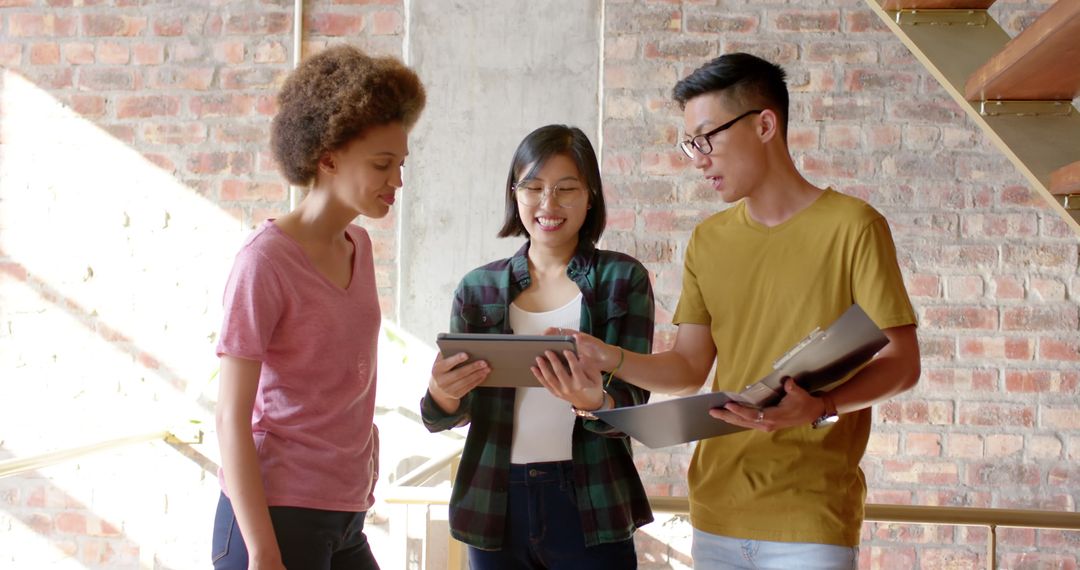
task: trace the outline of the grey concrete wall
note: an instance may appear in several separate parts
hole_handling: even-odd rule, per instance
[[[460,278],[469,270],[485,262],[510,255],[523,243],[523,239],[496,239],[504,208],[503,189],[514,149],[527,132],[548,123],[564,123],[582,127],[597,147],[599,77],[602,45],[600,31],[601,3],[594,0],[546,0],[539,2],[492,0],[413,0],[407,3],[405,59],[419,72],[428,89],[428,108],[410,138],[411,154],[407,168],[400,217],[397,320],[409,331],[434,344],[435,335],[447,329],[453,291]]]

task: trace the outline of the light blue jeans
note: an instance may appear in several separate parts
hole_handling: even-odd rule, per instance
[[[694,529],[692,551],[695,570],[727,570],[731,569],[750,570],[786,570],[790,569],[811,570],[855,570],[858,565],[858,548],[822,544],[773,542],[733,538],[717,535]]]

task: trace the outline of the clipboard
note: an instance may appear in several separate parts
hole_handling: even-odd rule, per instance
[[[563,350],[569,350],[576,354],[576,342],[572,336],[458,333],[439,333],[436,342],[443,356],[448,357],[461,352],[468,353],[469,359],[460,366],[480,360],[487,361],[492,370],[481,386],[486,387],[541,387],[529,368],[535,365],[535,359],[549,350],[555,352],[566,366],[566,361],[562,356]]]
[[[746,430],[709,416],[709,410],[733,402],[756,408],[768,407],[778,402],[783,396],[782,379],[791,376],[804,389],[814,392],[837,382],[866,363],[890,341],[858,305],[854,304],[824,331],[816,329],[774,362],[772,372],[739,392],[714,392],[641,405],[593,412],[602,420],[651,448],[664,447]]]

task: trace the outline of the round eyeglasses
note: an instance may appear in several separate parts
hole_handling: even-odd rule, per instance
[[[758,110],[751,110],[744,113],[708,132],[689,138],[685,139],[679,143],[679,147],[688,158],[693,159],[695,151],[701,155],[706,156],[712,153],[713,149],[710,138],[717,134],[732,127],[740,120],[750,115],[764,112],[760,109]]]
[[[544,198],[553,199],[559,207],[572,207],[578,204],[586,194],[586,190],[577,182],[568,183],[563,182],[547,188],[537,182],[525,181],[517,183],[513,187],[516,197],[520,204],[532,207],[540,205]]]

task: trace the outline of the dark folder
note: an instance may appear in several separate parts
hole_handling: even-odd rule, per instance
[[[840,380],[867,362],[888,343],[888,339],[857,304],[852,306],[825,330],[816,329],[776,361],[772,372],[739,393],[715,392],[640,405],[595,412],[599,418],[651,448],[658,448],[732,433],[746,429],[717,420],[709,415],[709,409],[721,407],[730,401],[753,407],[768,407],[778,402],[783,396],[782,380],[786,377],[794,378],[798,384],[808,391],[817,391]]]

